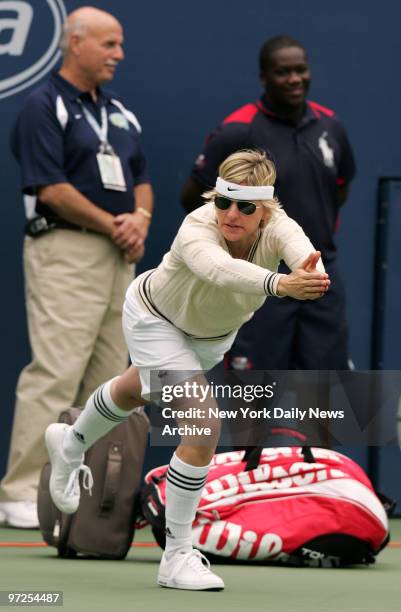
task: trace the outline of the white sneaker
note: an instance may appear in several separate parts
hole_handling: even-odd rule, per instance
[[[194,549],[189,552],[181,552],[171,553],[171,559],[164,551],[160,564],[157,582],[160,586],[179,589],[194,590],[221,590],[225,587],[223,580],[210,570],[210,564],[206,557],[198,550]]]
[[[72,514],[78,509],[80,497],[79,475],[82,470],[83,474],[83,486],[91,495],[91,490],[93,486],[93,479],[91,471],[89,467],[83,464],[84,457],[83,453],[79,459],[71,461],[67,460],[63,454],[62,448],[62,444],[65,433],[69,425],[61,423],[54,423],[47,427],[45,435],[45,440],[52,468],[49,484],[50,495],[54,503],[59,510],[67,514]]]
[[[20,501],[16,502],[0,502],[0,522],[7,525],[18,528],[37,529],[39,526],[37,511],[37,503],[30,501]]]

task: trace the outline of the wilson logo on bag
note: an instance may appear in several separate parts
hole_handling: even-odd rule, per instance
[[[389,541],[388,520],[384,504],[376,494],[366,474],[354,461],[335,451],[320,448],[280,447],[218,454],[213,458],[206,485],[203,490],[192,532],[193,545],[210,556],[216,556],[230,560],[260,561],[298,565],[329,566],[374,562],[375,556]],[[167,465],[149,471],[145,478],[146,484],[142,496],[142,512],[147,522],[151,524],[157,541],[164,548],[164,508]]]

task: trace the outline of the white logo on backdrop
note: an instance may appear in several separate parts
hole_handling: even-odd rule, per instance
[[[54,65],[60,57],[58,46],[62,25],[66,17],[66,12],[63,0],[44,0],[42,9],[50,12],[52,19],[53,26],[45,52],[31,64],[30,63],[18,72],[0,79],[0,99],[17,93],[33,84],[45,75]],[[0,36],[3,31],[10,30],[12,35],[7,42],[0,44],[0,55],[14,57],[23,56],[29,35],[35,35],[35,30],[31,30],[37,23],[32,24],[39,4],[38,0],[30,2],[19,0],[0,0]],[[4,12],[11,13],[12,17],[1,17]]]

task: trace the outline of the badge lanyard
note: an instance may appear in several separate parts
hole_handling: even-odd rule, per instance
[[[100,142],[99,152],[96,157],[102,182],[104,188],[117,191],[126,191],[126,184],[123,172],[120,158],[115,153],[113,148],[108,141],[108,118],[105,105],[101,107],[101,123],[100,125],[91,112],[90,113],[81,100],[79,100],[85,118],[98,137]]]

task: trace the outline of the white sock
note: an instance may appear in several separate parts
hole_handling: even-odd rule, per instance
[[[179,459],[174,452],[167,472],[166,493],[166,553],[168,555],[179,550],[185,552],[192,550],[192,525],[209,469],[209,464],[205,466],[199,467],[190,465]]]
[[[112,399],[110,393],[111,384],[115,379],[113,378],[99,387],[95,391],[89,398],[83,411],[76,421],[67,431],[63,441],[63,451],[67,459],[71,460],[79,458],[86,450],[92,446],[94,442],[109,432],[117,425],[125,421],[133,411],[124,411],[117,406]]]

